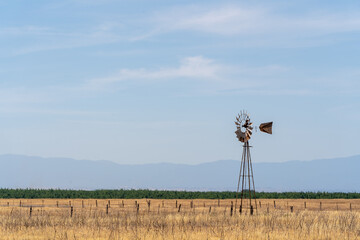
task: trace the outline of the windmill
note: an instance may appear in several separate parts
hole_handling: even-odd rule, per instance
[[[235,124],[237,129],[235,132],[237,137],[239,141],[243,143],[243,150],[240,168],[240,170],[237,188],[235,206],[235,213],[237,208],[238,194],[241,186],[241,190],[240,197],[241,199],[239,212],[242,213],[243,208],[250,208],[250,214],[252,215],[254,210],[254,206],[251,204],[254,203],[255,204],[255,210],[257,210],[257,205],[255,191],[255,187],[253,175],[253,171],[251,158],[249,140],[251,136],[254,129],[253,124],[248,113],[244,111],[241,111],[236,118]],[[261,123],[258,130],[272,135],[272,128],[273,122]],[[245,201],[246,198],[249,201]],[[254,128],[257,130],[257,127]]]

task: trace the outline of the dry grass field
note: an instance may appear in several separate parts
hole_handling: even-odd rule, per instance
[[[124,239],[226,239],[340,239],[360,239],[360,200],[296,200],[292,199],[276,200],[268,199],[259,199],[257,212],[251,217],[248,209],[244,209],[241,215],[236,211],[231,215],[231,200],[165,200],[151,199],[149,205],[149,200],[143,199],[113,199],[109,200],[53,199],[0,199],[0,239]]]

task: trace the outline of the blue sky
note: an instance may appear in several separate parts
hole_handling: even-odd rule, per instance
[[[0,1],[0,154],[22,154],[49,157],[69,157],[78,159],[109,160],[121,163],[146,163],[161,162],[196,163],[227,159],[240,159],[242,147],[235,137],[234,117],[241,109],[247,109],[255,123],[274,121],[274,134],[255,133],[251,139],[253,162],[268,162],[338,157],[359,154],[360,112],[360,3],[356,1],[127,1],[103,0],[24,1]]]

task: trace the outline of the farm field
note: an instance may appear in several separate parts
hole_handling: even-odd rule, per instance
[[[0,239],[161,239],[320,239],[360,239],[360,200],[356,199],[262,199],[258,200],[258,209],[253,216],[249,216],[249,208],[244,208],[241,216],[235,208],[235,199],[217,200],[202,199],[190,200],[128,199],[0,199]]]

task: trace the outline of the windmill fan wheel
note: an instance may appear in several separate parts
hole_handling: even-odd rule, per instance
[[[235,124],[236,124],[237,129],[235,132],[237,137],[240,142],[246,142],[251,138],[253,127],[252,128],[252,123],[248,114],[244,112],[241,112],[236,118]]]

